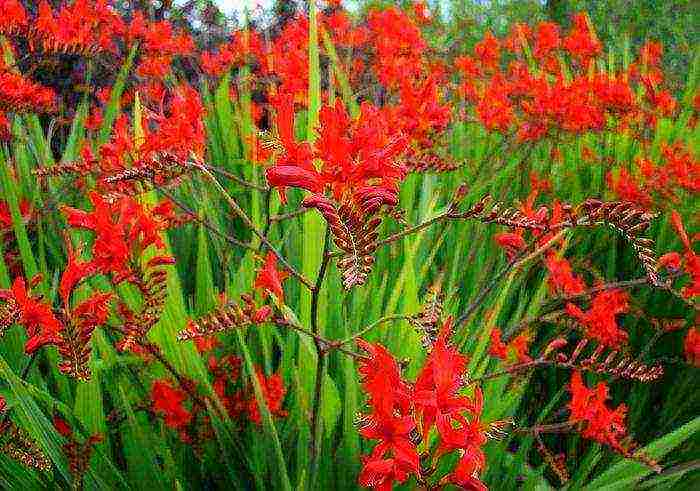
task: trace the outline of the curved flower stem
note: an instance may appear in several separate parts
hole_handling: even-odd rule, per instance
[[[516,428],[513,432],[524,434],[529,434],[538,435],[544,433],[568,433],[572,431],[576,427],[576,423],[569,422],[568,422],[550,424],[538,425],[532,427],[524,428]]]
[[[517,271],[530,261],[538,257],[564,237],[567,231],[561,230],[544,244],[536,249],[531,253],[527,255],[522,254],[515,257],[503,268],[481,289],[472,303],[468,306],[466,310],[455,322],[455,327],[459,327],[468,321],[482,303],[485,298],[507,274],[512,274]]]
[[[173,194],[162,188],[159,190],[171,201],[186,214],[193,218],[198,223],[204,226],[206,229],[230,243],[237,246],[251,250],[255,250],[252,246],[229,235],[221,231],[215,226],[205,219],[201,217],[193,210],[173,196]]]
[[[306,328],[290,322],[286,319],[276,319],[272,322],[279,327],[289,328],[314,339],[314,341],[322,346],[325,351],[329,351],[336,350],[346,355],[356,359],[363,359],[365,356],[342,347],[340,341],[330,340],[312,332]]]
[[[278,222],[297,217],[302,215],[306,213],[311,210],[308,208],[301,208],[289,213],[274,215],[270,216],[270,222]]]
[[[356,333],[343,340],[338,341],[337,345],[341,346],[350,343],[363,336],[368,332],[375,328],[384,323],[391,322],[397,320],[408,320],[412,316],[396,314],[383,317],[365,327]]]
[[[259,230],[255,226],[252,221],[245,212],[211,173],[210,171],[198,163],[192,164],[199,169],[214,185],[222,195],[235,213],[244,223],[278,259],[289,271],[295,277],[305,286],[310,290],[314,292],[314,287],[308,279],[295,268],[289,262],[270,242],[266,236]]]
[[[269,191],[271,189],[266,186],[259,185],[255,183],[247,181],[234,174],[223,169],[200,162],[198,162],[195,166],[206,169],[221,175],[232,180],[237,183],[243,186],[263,192]]]
[[[330,252],[330,228],[327,224],[324,239],[323,257],[312,292],[311,305],[311,332],[314,336],[317,356],[314,393],[311,420],[311,479],[313,484],[316,480],[320,462],[320,451],[322,432],[320,413],[322,398],[323,380],[326,368],[328,351],[327,344],[319,341],[318,307],[319,295],[331,257]]]
[[[480,377],[468,380],[467,385],[471,385],[492,379],[516,373],[546,365],[553,364],[551,361],[544,359],[538,359],[532,361],[513,365],[503,370],[489,373]]]

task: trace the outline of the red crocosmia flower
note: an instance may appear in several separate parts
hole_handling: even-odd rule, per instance
[[[514,257],[527,246],[527,245],[521,233],[509,232],[495,234],[494,238],[498,246],[504,249],[509,259]]]
[[[271,414],[278,417],[284,417],[288,414],[282,407],[287,390],[284,385],[284,382],[280,374],[274,374],[267,377],[261,367],[256,367],[256,376],[261,387],[264,399]],[[250,420],[259,426],[262,423],[259,406],[251,388],[250,392],[251,396],[247,402],[247,413]]]
[[[533,52],[534,57],[538,59],[542,59],[549,55],[553,51],[559,48],[561,44],[560,32],[557,24],[550,22],[541,22],[537,27],[535,35],[535,44]]]
[[[105,324],[109,315],[109,305],[113,297],[111,293],[96,293],[87,299],[81,302],[74,308],[70,310],[70,316],[72,320],[77,326],[84,337],[89,338],[93,330],[97,327]]]
[[[10,124],[6,114],[0,109],[0,142],[9,142],[12,138]]]
[[[363,388],[369,395],[369,404],[379,412],[385,414],[392,414],[396,408],[403,413],[407,413],[411,400],[411,387],[402,379],[400,369],[396,360],[386,348],[378,344],[371,344],[361,339],[357,341],[359,347],[368,353],[369,357],[361,360],[358,370]]]
[[[530,336],[526,333],[522,333],[514,338],[509,345],[512,349],[518,362],[521,363],[527,363],[533,360],[528,354],[529,345],[530,341]]]
[[[498,328],[493,328],[490,334],[490,342],[489,353],[493,356],[500,359],[505,360],[507,359],[507,345],[502,341],[501,334],[501,330]]]
[[[452,319],[448,318],[445,322],[428,358],[416,381],[413,396],[415,417],[422,428],[423,438],[425,442],[431,429],[435,425],[440,438],[439,455],[459,450],[464,461],[455,468],[453,478],[461,480],[459,465],[471,466],[474,479],[478,480],[478,471],[483,468],[485,461],[484,455],[481,449],[486,440],[480,420],[483,404],[481,389],[476,389],[473,399],[459,394],[464,382],[463,375],[466,369],[467,358],[448,344],[451,336],[451,327]]]
[[[569,387],[572,397],[568,407],[571,411],[569,421],[582,425],[582,436],[610,446],[621,453],[627,453],[622,440],[626,435],[625,417],[627,408],[623,403],[613,410],[607,407],[606,402],[609,398],[608,388],[604,382],[598,383],[595,389],[589,389],[584,383],[580,372],[576,371],[572,375]]]
[[[265,305],[267,306],[263,306],[256,310],[252,318],[252,322],[256,324],[261,324],[267,321],[271,317],[272,313],[272,307]]]
[[[59,434],[66,438],[72,437],[73,432],[72,428],[68,424],[62,417],[57,414],[53,415],[53,425]]]
[[[483,467],[485,463],[483,452],[471,453],[465,450],[462,456],[459,460],[453,471],[444,478],[444,482],[459,486],[461,489],[469,491],[488,491],[487,486],[477,478],[479,472]]]
[[[677,252],[671,252],[665,254],[659,258],[658,263],[660,267],[664,267],[674,272],[679,271],[681,267],[681,255]]]
[[[584,281],[573,273],[571,266],[568,260],[564,258],[558,258],[554,253],[549,253],[544,261],[545,265],[549,273],[548,284],[552,293],[561,294],[568,296],[580,294],[585,290],[585,285]]]
[[[600,42],[591,30],[590,24],[586,13],[580,13],[573,16],[572,20],[574,25],[568,36],[563,41],[564,48],[576,59],[581,62],[582,65],[587,66],[590,59],[598,55],[602,50],[602,46]]]
[[[694,327],[688,331],[684,341],[684,353],[688,362],[700,368],[700,330]]]
[[[639,55],[643,64],[654,66],[659,65],[660,62],[663,55],[663,46],[660,42],[652,41],[648,41],[639,49]]]
[[[460,71],[463,77],[467,78],[471,78],[480,77],[482,73],[478,65],[476,60],[470,56],[466,55],[457,57],[454,62],[455,67]]]
[[[162,232],[168,227],[171,216],[168,207],[159,207],[149,210],[129,197],[125,197],[113,203],[107,203],[98,193],[94,192],[89,195],[95,209],[91,213],[64,206],[63,211],[70,226],[95,231],[95,239],[92,250],[93,264],[101,273],[113,275],[113,282],[118,283],[132,276],[131,259],[140,259],[141,255],[151,244],[158,248],[163,248],[164,244],[161,237]]]
[[[143,144],[138,151],[142,157],[153,153],[164,152],[172,153],[182,159],[188,159],[191,153],[200,157],[204,154],[205,142],[205,133],[204,122],[205,110],[199,94],[195,89],[186,84],[182,84],[169,92],[171,96],[166,111],[161,110],[161,114],[151,113],[150,119],[158,127],[147,135]]]
[[[283,191],[285,187],[295,187],[318,193],[323,190],[323,182],[319,173],[314,170],[310,170],[295,166],[288,166],[278,165],[266,170],[266,176],[269,184],[273,187],[279,187],[282,201],[286,203],[286,196]]]
[[[56,95],[52,89],[38,84],[26,78],[19,74],[4,69],[3,64],[0,62],[0,110],[9,112],[20,113],[32,112],[36,113],[45,112],[52,112],[55,107],[55,99]]]
[[[686,231],[680,214],[672,209],[671,221],[685,249],[683,256],[683,268],[690,278],[690,282],[682,288],[681,293],[686,298],[691,298],[700,295],[700,257],[693,251],[691,240]],[[662,259],[666,258],[677,259],[673,252],[662,257]]]
[[[488,30],[485,34],[483,39],[474,46],[474,56],[481,61],[486,68],[491,69],[495,69],[500,59],[500,44],[497,38]]]
[[[463,387],[464,380],[463,375],[466,370],[467,362],[467,357],[461,354],[453,347],[448,344],[451,333],[451,325],[452,319],[448,318],[444,324],[437,340],[416,380],[413,397],[416,413],[421,424],[424,440],[435,423],[445,419],[449,420],[456,418],[464,411],[472,412],[476,409],[468,397],[458,395],[459,390]]]
[[[22,4],[19,0],[0,0],[0,33],[5,34],[14,34],[22,31],[28,27],[28,18],[27,13]]]
[[[66,246],[68,258],[68,263],[62,275],[59,286],[59,291],[64,305],[69,307],[70,301],[70,296],[76,285],[88,277],[97,273],[97,268],[92,261],[81,261],[78,258],[82,250],[74,251],[70,240],[66,240]]]
[[[508,352],[512,353],[512,357],[519,363],[528,363],[532,360],[528,353],[530,337],[527,333],[523,333],[514,338],[510,343],[506,344],[502,341],[500,329],[494,328],[490,333],[491,341],[489,351],[491,355],[504,361],[508,359]]]
[[[181,430],[192,422],[192,413],[184,407],[183,403],[189,398],[183,389],[173,387],[169,381],[165,380],[156,380],[153,385],[151,393],[152,406],[153,411],[163,416],[166,425],[171,428],[177,430]]]
[[[370,487],[378,491],[390,491],[394,488],[394,483],[402,483],[406,481],[410,474],[414,472],[414,466],[396,458],[377,459],[370,457],[362,457],[363,462],[363,466],[358,478],[358,481],[361,486]]]
[[[396,7],[390,7],[382,10],[370,9],[367,22],[370,33],[370,41],[375,51],[374,61],[372,69],[382,85],[390,89],[396,88],[402,80],[419,78],[423,71],[423,56],[427,46],[419,27],[405,12]]]
[[[599,293],[593,298],[589,310],[585,312],[573,303],[567,303],[566,308],[567,313],[578,320],[584,327],[586,336],[598,340],[601,344],[614,349],[618,349],[620,344],[626,342],[628,337],[627,333],[619,328],[616,319],[616,315],[626,313],[629,308],[629,295],[621,290],[606,290]]]
[[[286,271],[278,271],[277,266],[277,257],[273,252],[269,251],[266,257],[264,266],[258,271],[254,287],[263,291],[264,295],[274,294],[281,303],[284,303],[284,293],[282,283],[289,275]]]
[[[335,106],[322,106],[319,116],[318,138],[313,149],[306,143],[296,143],[293,134],[293,106],[290,101],[283,101],[278,106],[278,129],[285,152],[277,158],[276,165],[267,170],[267,179],[271,186],[280,188],[284,199],[284,187],[293,186],[311,191],[313,195],[305,200],[305,206],[317,206],[322,213],[325,205],[335,208],[335,204],[326,199],[325,191],[331,191],[334,200],[346,203],[354,201],[367,213],[374,211],[382,204],[395,204],[398,184],[405,176],[406,170],[399,159],[407,147],[407,141],[403,134],[392,128],[385,114],[370,104],[365,103],[361,107],[360,116],[356,119],[351,118],[339,100]],[[314,157],[319,165],[317,169],[313,163]]]
[[[221,346],[221,344],[217,338],[213,336],[202,336],[194,338],[194,342],[198,353],[202,354],[210,352],[217,348]]]
[[[427,4],[426,0],[421,0],[413,2],[413,11],[417,22],[422,25],[428,24],[432,21],[432,16]]]
[[[390,489],[393,482],[403,483],[411,474],[419,475],[419,459],[417,451],[410,437],[416,426],[413,417],[410,413],[411,403],[411,386],[402,379],[398,364],[395,359],[383,346],[368,343],[363,340],[358,340],[358,344],[370,356],[361,360],[359,370],[362,386],[369,395],[368,402],[371,408],[371,413],[363,418],[363,424],[360,432],[365,438],[379,440],[371,454],[363,459],[364,464],[359,479],[360,484],[378,489]]]
[[[639,184],[635,178],[629,172],[626,168],[621,167],[616,178],[612,172],[608,172],[606,176],[607,184],[619,199],[626,201],[630,201],[638,204],[645,208],[649,208],[652,203],[651,197]]]
[[[56,317],[50,305],[37,297],[32,296],[27,290],[24,278],[19,277],[14,280],[11,290],[0,290],[0,299],[15,302],[20,316],[18,321],[25,329],[29,338],[25,345],[25,353],[31,354],[41,347],[48,344],[60,344],[63,325]]]

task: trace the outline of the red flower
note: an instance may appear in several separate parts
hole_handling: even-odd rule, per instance
[[[671,221],[678,235],[682,242],[685,249],[683,256],[683,268],[690,278],[690,283],[684,286],[681,291],[682,295],[686,298],[691,298],[700,295],[700,256],[697,255],[692,248],[692,244],[683,224],[681,216],[674,210],[672,210]],[[660,258],[666,261],[677,259],[675,255],[668,254]]]
[[[53,415],[53,425],[57,432],[63,436],[63,437],[68,438],[72,436],[73,432],[72,428],[68,424],[62,417],[57,414]]]
[[[402,378],[399,366],[395,358],[390,354],[386,348],[378,344],[372,344],[360,339],[357,342],[360,347],[368,353],[369,357],[361,360],[358,370],[363,388],[369,395],[369,404],[378,412],[386,414],[393,414],[395,409],[405,414],[410,406],[411,394],[411,388]]]
[[[48,112],[54,111],[55,106],[55,94],[53,90],[38,84],[26,78],[19,74],[5,70],[2,63],[0,61],[0,110],[9,112],[20,113],[33,112],[31,113]]]
[[[527,354],[530,338],[529,334],[523,333],[519,335],[506,345],[501,339],[501,330],[495,327],[491,332],[491,342],[489,352],[491,355],[504,361],[508,359],[508,353],[511,352],[518,363],[526,363],[531,361],[531,357]]]
[[[358,478],[358,482],[361,486],[370,487],[378,491],[391,491],[395,483],[402,483],[406,481],[411,474],[415,473],[416,467],[410,462],[396,458],[375,458],[371,456],[367,457],[363,457],[363,466]]]
[[[485,34],[483,39],[474,46],[474,56],[481,61],[486,68],[491,69],[495,69],[500,57],[500,44],[497,38],[488,30]]]
[[[607,184],[619,199],[636,203],[640,205],[644,208],[649,208],[652,202],[651,197],[638,182],[636,178],[631,175],[626,168],[621,167],[616,178],[612,171],[607,173],[606,178]]]
[[[599,382],[595,389],[590,389],[585,386],[580,372],[576,371],[572,375],[569,391],[572,395],[572,399],[568,406],[571,411],[569,421],[583,425],[582,436],[606,444],[623,453],[627,453],[621,440],[626,437],[626,429],[624,421],[627,408],[623,403],[613,410],[607,407],[605,403],[609,397],[608,389],[605,383]]]
[[[475,407],[468,397],[457,395],[464,382],[463,376],[467,365],[467,357],[461,354],[453,347],[448,344],[451,333],[451,325],[452,319],[448,318],[442,328],[440,334],[416,380],[413,397],[416,415],[422,426],[423,437],[427,438],[428,433],[437,421],[450,420],[458,417],[463,411],[474,412]]]
[[[544,261],[549,273],[548,284],[552,293],[562,294],[568,296],[580,294],[585,290],[585,284],[582,279],[575,275],[572,270],[571,266],[567,259],[563,258],[559,258],[554,254],[548,254]]]
[[[108,203],[96,191],[89,194],[95,210],[88,212],[64,206],[63,211],[70,226],[87,229],[96,232],[92,250],[93,264],[101,273],[113,275],[113,282],[118,283],[133,276],[132,259],[139,260],[143,251],[151,245],[161,248],[165,247],[161,237],[161,232],[168,227],[171,216],[169,207],[159,206],[150,210],[129,197],[125,197],[113,203]]]
[[[483,453],[472,453],[464,451],[462,456],[451,473],[444,478],[444,481],[458,486],[462,489],[468,491],[489,491],[484,483],[479,480],[478,473],[483,467],[484,463],[484,457]]]
[[[188,398],[186,392],[181,389],[173,387],[169,381],[165,380],[156,380],[152,386],[151,396],[153,411],[164,416],[165,424],[169,427],[176,430],[181,430],[191,422],[192,418],[192,413],[185,408],[183,404]]]
[[[507,359],[507,345],[502,341],[501,336],[501,330],[497,328],[493,328],[490,334],[490,344],[489,353],[493,356],[500,359],[505,360]]]
[[[199,354],[203,354],[212,351],[221,345],[217,338],[213,336],[203,336],[199,337],[195,337],[194,342],[197,350]]]
[[[504,232],[495,235],[494,238],[496,242],[501,248],[505,249],[507,257],[511,259],[517,255],[520,251],[524,249],[527,245],[521,233],[509,232]]]
[[[59,290],[64,306],[69,307],[70,303],[70,296],[76,285],[88,277],[97,273],[97,268],[92,261],[81,261],[76,257],[80,255],[81,250],[74,251],[70,240],[65,240],[68,258],[68,263],[61,277],[59,286]]]
[[[574,26],[568,36],[564,39],[563,44],[564,48],[576,59],[584,66],[588,66],[588,60],[593,57],[597,56],[602,50],[602,45],[591,30],[588,17],[585,13],[580,13],[573,16],[573,22]]]
[[[537,27],[535,35],[536,39],[533,54],[535,58],[542,59],[550,54],[554,50],[559,48],[561,43],[559,28],[557,24],[550,22],[541,22]]]
[[[263,396],[269,410],[273,416],[283,417],[288,414],[282,408],[287,389],[284,386],[284,382],[280,374],[274,374],[268,378],[261,367],[256,367],[256,375],[261,387]],[[247,413],[250,420],[259,425],[261,424],[261,417],[258,403],[254,395],[252,393],[247,403]]]
[[[370,414],[364,417],[360,434],[366,438],[380,440],[369,457],[363,458],[364,465],[359,478],[360,484],[378,489],[390,489],[393,482],[404,482],[410,474],[419,474],[419,460],[416,448],[410,437],[415,428],[413,417],[410,413],[411,395],[411,387],[402,379],[398,364],[394,358],[383,346],[371,344],[359,339],[357,344],[369,354],[369,358],[362,359],[359,369],[362,386],[370,394],[369,403],[372,409]]]
[[[293,106],[289,100],[283,101],[278,111],[278,128],[285,153],[279,157],[275,166],[267,170],[267,179],[271,186],[280,188],[284,200],[284,187],[291,186],[308,190],[314,193],[303,200],[302,206],[315,207],[328,221],[335,236],[341,238],[340,229],[349,227],[347,223],[340,224],[339,211],[343,205],[347,208],[341,213],[351,212],[352,221],[360,222],[384,205],[391,207],[398,203],[398,184],[405,177],[406,169],[400,160],[407,147],[407,140],[397,127],[392,128],[387,115],[368,103],[362,104],[360,115],[356,120],[351,118],[340,101],[334,106],[325,106],[320,110],[318,136],[314,149],[307,144],[298,144],[293,137]],[[319,164],[317,169],[312,161],[314,157]]]
[[[509,348],[511,348],[516,358],[519,363],[527,363],[533,360],[531,358],[528,354],[528,350],[530,341],[530,336],[526,333],[522,333],[514,338],[509,344]]]
[[[28,25],[28,18],[27,13],[22,4],[19,0],[0,0],[0,33],[5,34],[12,34],[25,29]]]
[[[276,296],[280,303],[284,303],[284,292],[282,286],[282,282],[290,275],[285,271],[277,271],[277,257],[273,252],[269,251],[266,257],[265,263],[263,267],[259,269],[256,278],[254,287],[259,289],[263,292],[265,296],[272,294]]]
[[[627,342],[628,334],[617,326],[616,315],[627,312],[629,307],[628,301],[629,297],[627,293],[621,290],[606,290],[599,293],[593,298],[590,309],[586,312],[582,311],[579,307],[572,303],[566,305],[567,313],[578,320],[584,326],[586,336],[598,340],[601,344],[614,349],[618,349],[620,344]]]
[[[31,354],[41,347],[48,344],[60,344],[63,326],[56,317],[51,307],[48,303],[41,301],[41,297],[34,297],[28,292],[23,278],[19,277],[14,280],[11,290],[0,290],[0,299],[16,302],[19,318],[18,323],[24,327],[29,338],[25,346],[25,353]]]
[[[700,367],[700,331],[693,327],[688,332],[684,341],[684,351],[688,362],[696,366],[696,367]]]

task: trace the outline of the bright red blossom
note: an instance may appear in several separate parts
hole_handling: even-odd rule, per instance
[[[623,453],[627,453],[622,440],[626,435],[625,417],[627,409],[623,403],[613,410],[607,407],[606,402],[609,398],[608,387],[602,382],[598,383],[595,389],[588,389],[584,383],[580,372],[576,371],[572,375],[569,390],[572,395],[572,399],[568,406],[571,411],[569,421],[582,425],[582,436],[606,444]]]
[[[562,294],[567,296],[581,294],[585,289],[585,285],[584,281],[573,273],[571,266],[568,260],[564,258],[559,258],[554,254],[548,254],[544,261],[546,267],[549,272],[548,282],[550,289],[553,293]]]
[[[626,342],[628,337],[627,333],[619,328],[616,318],[617,315],[627,312],[629,308],[629,295],[621,290],[605,290],[595,295],[588,311],[584,312],[579,307],[572,303],[566,304],[566,310],[568,314],[578,320],[584,327],[586,336],[598,340],[601,344],[614,349],[619,348],[620,344]]]
[[[25,352],[30,355],[43,346],[49,344],[59,344],[61,340],[62,325],[55,315],[50,305],[39,297],[30,294],[22,277],[18,277],[14,281],[10,290],[0,290],[0,299],[7,301],[15,301],[19,314],[18,324],[22,325],[26,331],[29,338],[25,345]]]
[[[169,206],[162,204],[150,210],[127,196],[112,203],[108,203],[94,191],[90,196],[94,209],[91,213],[64,206],[63,211],[70,226],[91,230],[96,234],[92,250],[92,260],[95,268],[105,274],[112,274],[114,284],[130,279],[134,273],[131,264],[132,258],[140,259],[141,253],[153,244],[157,248],[165,247],[160,234],[169,226],[169,220],[172,216]]]
[[[285,271],[278,271],[277,266],[277,256],[271,251],[267,254],[264,266],[258,270],[255,282],[255,288],[262,290],[265,296],[272,294],[276,296],[280,303],[284,303],[284,292],[282,286],[282,282],[290,275]]]
[[[153,411],[163,416],[166,425],[171,428],[177,430],[182,430],[192,421],[192,413],[184,407],[184,403],[188,398],[186,392],[179,388],[174,387],[168,380],[156,380],[152,386],[151,396]]]
[[[696,367],[700,367],[700,330],[694,327],[692,327],[688,332],[685,338],[684,343],[684,351],[688,362],[696,366]]]

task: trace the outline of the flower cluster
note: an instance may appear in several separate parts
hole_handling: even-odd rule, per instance
[[[627,430],[624,421],[627,409],[623,403],[614,409],[610,409],[605,403],[609,398],[608,388],[605,383],[601,382],[593,389],[589,389],[584,383],[580,372],[576,371],[572,375],[569,390],[573,396],[568,406],[571,412],[569,420],[570,422],[582,425],[582,436],[608,445],[623,454],[627,454],[627,447],[623,441],[626,436]]]
[[[434,462],[445,455],[457,452],[459,460],[450,473],[440,477],[440,484],[450,483],[471,489],[486,489],[477,477],[486,464],[482,448],[487,439],[480,419],[483,402],[480,390],[476,389],[472,398],[461,394],[464,383],[463,375],[466,369],[467,358],[450,345],[451,318],[443,324],[439,335],[413,385],[404,380],[398,362],[383,346],[361,340],[357,343],[367,352],[368,358],[362,360],[359,369],[362,386],[367,393],[370,412],[362,418],[360,433],[366,438],[378,441],[371,454],[365,457],[359,479],[361,485],[381,489],[391,489],[392,484],[405,482],[411,476],[423,484],[436,469],[421,470],[418,449],[422,442],[427,445],[432,431],[436,430],[439,441],[434,457]]]
[[[55,108],[55,93],[51,88],[45,87],[17,73],[12,72],[7,69],[0,60],[0,110],[15,113],[23,113],[32,112],[36,113],[47,112],[52,112]]]
[[[555,24],[544,22],[532,30],[524,24],[516,24],[508,38],[500,40],[489,33],[474,48],[473,56],[466,55],[456,59],[456,65],[464,79],[460,89],[465,99],[473,105],[477,118],[487,129],[504,133],[515,131],[521,142],[541,140],[559,133],[578,134],[603,131],[612,127],[640,129],[674,112],[675,104],[667,92],[656,89],[662,80],[657,79],[654,84],[648,83],[648,78],[636,76],[635,64],[626,71],[611,73],[598,73],[593,62],[603,49],[586,15],[574,15],[572,30],[564,38]],[[502,69],[501,62],[507,53],[511,61]],[[642,97],[637,96],[637,87],[643,87]],[[565,60],[568,54],[570,64]]]

